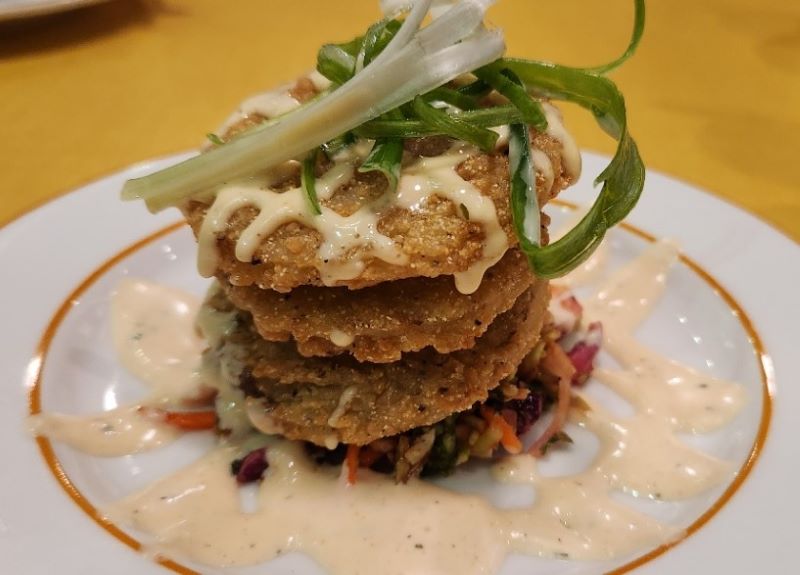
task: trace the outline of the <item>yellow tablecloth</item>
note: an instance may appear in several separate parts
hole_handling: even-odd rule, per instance
[[[377,2],[365,0],[117,0],[63,14],[0,24],[0,224],[68,190],[138,161],[196,147],[243,97],[289,79],[313,66],[316,49],[322,41],[350,39],[377,17]],[[694,183],[750,210],[800,241],[800,3],[783,0],[650,0],[648,7],[648,27],[638,55],[613,75],[627,97],[631,126],[648,166]],[[502,0],[491,11],[491,21],[505,29],[510,54],[548,59],[580,66],[601,63],[617,54],[626,43],[633,8],[628,0]],[[612,152],[612,144],[585,112],[567,110],[568,122],[583,148]]]

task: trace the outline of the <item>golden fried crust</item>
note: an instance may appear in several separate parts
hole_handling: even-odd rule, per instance
[[[358,289],[389,281],[414,277],[435,277],[464,271],[481,258],[484,235],[482,225],[464,218],[458,206],[438,196],[432,196],[431,200],[411,211],[395,206],[379,213],[378,230],[393,240],[408,259],[406,265],[394,265],[375,258],[366,257],[364,272],[355,279],[342,281],[337,285]],[[317,267],[320,263],[318,253],[322,236],[316,231],[296,222],[285,224],[264,239],[250,262],[241,262],[235,257],[234,249],[241,232],[258,215],[254,208],[243,208],[233,215],[225,232],[217,236],[217,247],[220,255],[217,275],[225,276],[231,284],[239,286],[253,285],[285,293],[301,285],[323,286]],[[517,242],[512,226],[509,204],[508,158],[502,150],[493,153],[471,156],[457,167],[458,174],[494,202],[499,222],[507,234],[509,246],[514,246]],[[343,216],[350,215],[381,197],[387,188],[386,177],[376,172],[363,174],[357,172],[351,181],[322,203]],[[534,146],[548,154],[556,176],[551,187],[546,188],[544,177],[537,176],[537,191],[539,202],[543,205],[571,183],[561,165],[561,143],[548,135],[536,133],[533,137]],[[199,201],[191,201],[183,207],[184,215],[197,236],[209,206]],[[362,257],[357,252],[349,257]]]
[[[220,283],[231,301],[235,306],[252,314],[255,327],[263,338],[270,341],[295,340],[298,352],[304,356],[330,356],[350,352],[357,360],[378,363],[398,361],[402,354],[432,345],[440,354],[472,347],[476,339],[484,333],[496,316],[508,310],[516,300],[535,280],[524,255],[516,249],[508,251],[501,261],[487,271],[479,289],[467,296],[457,291],[452,277],[424,278],[409,278],[355,291],[344,288],[325,288],[302,286],[284,294],[251,286],[241,287],[232,286],[220,277]],[[331,334],[337,332],[351,336],[352,344],[340,346],[331,342]]]
[[[400,361],[386,364],[360,363],[346,355],[329,358],[304,358],[298,354],[291,343],[270,343],[260,338],[248,315],[240,311],[237,327],[226,336],[216,352],[225,369],[248,395],[262,397],[266,417],[288,438],[309,441],[322,445],[334,438],[343,443],[365,444],[381,437],[394,435],[419,426],[431,424],[486,399],[488,392],[504,379],[513,375],[521,361],[538,340],[549,297],[547,282],[539,281],[520,296],[509,311],[497,317],[486,332],[471,349],[441,355],[430,348],[404,355]],[[218,293],[205,304],[221,311],[235,310],[223,294]]]

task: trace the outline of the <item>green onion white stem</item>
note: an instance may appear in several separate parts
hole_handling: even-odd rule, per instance
[[[502,34],[481,29],[469,33],[463,22],[446,19],[447,13],[432,24],[438,24],[435,39],[428,34],[408,32],[415,23],[411,18],[419,16],[421,6],[430,5],[430,0],[422,0],[414,8],[406,21],[383,52],[359,73],[328,96],[316,101],[298,113],[287,114],[268,129],[242,135],[230,143],[149,176],[128,181],[123,188],[122,199],[143,198],[151,211],[159,211],[203,191],[299,156],[320,145],[462,74],[496,60],[503,52],[505,47]],[[450,23],[453,27],[447,28],[441,22]]]
[[[343,44],[323,46],[318,55],[318,70],[338,87],[282,117],[271,120],[202,155],[152,175],[125,183],[123,199],[143,198],[152,211],[158,211],[220,185],[304,154],[321,146],[329,154],[355,136],[379,140],[360,171],[382,170],[393,188],[399,175],[403,138],[446,134],[490,148],[497,136],[485,128],[510,124],[509,159],[511,182],[511,207],[515,233],[537,276],[548,278],[563,275],[581,263],[598,245],[608,228],[622,220],[636,204],[644,184],[645,170],[637,148],[628,131],[624,99],[614,83],[602,75],[631,57],[641,39],[645,16],[644,0],[634,0],[634,27],[628,47],[620,57],[603,66],[581,69],[522,59],[500,59],[504,49],[502,34],[484,29],[483,17],[492,0],[381,0],[388,18],[412,6],[403,24],[387,19],[372,26],[365,36]],[[594,182],[602,186],[593,206],[579,224],[559,240],[547,246],[540,246],[540,225],[528,124],[543,130],[547,125],[539,103],[530,95],[574,102],[593,113],[600,126],[619,143],[614,157]],[[308,156],[303,164],[302,183],[314,214],[321,211],[314,187],[314,156]],[[512,105],[473,110],[476,102],[493,88],[507,97]],[[470,71],[479,79],[454,91],[443,85]],[[428,103],[437,99],[461,109],[436,109]],[[432,6],[434,19],[425,29],[418,29]],[[415,104],[403,107],[417,117],[404,118],[398,107],[413,100]]]

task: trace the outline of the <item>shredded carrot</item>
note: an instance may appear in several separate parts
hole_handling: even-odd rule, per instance
[[[217,421],[217,416],[215,411],[207,411],[177,412],[166,412],[165,417],[165,421],[170,424],[188,431],[213,429],[216,425]]]
[[[562,429],[567,420],[571,399],[571,383],[575,370],[569,358],[558,344],[549,345],[541,364],[544,369],[559,377],[557,404],[553,419],[540,437],[534,442],[529,451],[533,455],[537,457],[542,456],[542,449],[550,440],[556,434]]]
[[[489,425],[498,429],[502,432],[500,443],[509,453],[516,454],[521,452],[522,448],[522,444],[516,433],[515,429],[508,423],[502,415],[496,413],[490,408],[482,405],[481,410],[482,415]]]
[[[509,423],[500,415],[495,415],[494,422],[500,428],[503,433],[501,440],[501,443],[507,452],[514,454],[520,453],[522,449],[522,444],[515,431]]]
[[[216,412],[212,410],[204,411],[172,412],[150,407],[140,407],[139,412],[147,416],[157,419],[186,431],[195,431],[212,429],[216,426],[217,420]]]
[[[347,448],[346,458],[347,472],[347,483],[353,486],[356,482],[359,463],[359,458],[360,446],[351,444]]]

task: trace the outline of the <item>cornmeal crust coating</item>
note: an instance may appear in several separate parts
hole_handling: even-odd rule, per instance
[[[441,354],[472,347],[478,337],[484,334],[495,317],[507,311],[522,293],[536,282],[526,258],[518,249],[512,249],[494,266],[487,271],[478,290],[466,296],[457,291],[452,277],[412,278],[389,282],[355,291],[344,288],[299,287],[286,294],[254,287],[235,287],[220,278],[220,283],[232,303],[238,308],[250,313],[258,333],[268,341],[295,341],[299,353],[304,356],[329,356],[348,353],[361,362],[385,363],[399,360],[402,354],[431,346]]]
[[[464,271],[482,258],[485,235],[482,224],[468,219],[457,204],[434,194],[421,205],[409,210],[397,206],[378,208],[378,231],[393,240],[408,260],[404,265],[391,264],[357,251],[347,254],[346,259],[363,259],[366,267],[357,278],[339,281],[336,285],[357,289],[404,278],[449,275]],[[237,211],[215,240],[219,255],[217,274],[236,286],[252,285],[285,293],[301,285],[324,286],[318,271],[321,239],[319,232],[297,222],[286,223],[262,240],[251,262],[242,262],[235,257],[234,248],[242,232],[257,215],[255,208],[247,207]],[[509,171],[506,151],[499,150],[490,154],[482,153],[467,157],[456,169],[459,176],[474,186],[494,203],[499,223],[505,231],[510,248],[517,244],[509,207]],[[378,172],[362,173],[356,171],[355,176],[321,204],[346,217],[367,205],[378,206],[387,189],[386,178]],[[549,188],[542,174],[537,174],[537,195],[541,207],[572,183],[562,164],[562,144],[548,134],[532,133],[533,146],[547,154],[553,168],[554,178]],[[209,205],[199,201],[189,201],[182,210],[194,233],[198,235]],[[425,145],[418,142],[408,144],[407,161],[413,161],[413,153],[426,154]],[[299,185],[299,174],[293,174],[282,184],[283,189]]]
[[[383,364],[361,363],[346,354],[328,358],[307,358],[300,355],[293,342],[268,342],[262,339],[248,313],[237,311],[221,290],[212,292],[204,305],[218,312],[233,314],[232,325],[208,352],[218,358],[223,372],[251,398],[256,398],[263,406],[263,419],[269,422],[270,430],[290,438],[325,445],[333,441],[362,445],[382,437],[391,436],[419,426],[429,425],[486,399],[488,392],[514,373],[525,356],[536,344],[546,313],[549,294],[547,281],[538,281],[518,298],[511,309],[497,317],[472,348],[441,354],[430,348],[406,354],[399,361]]]

